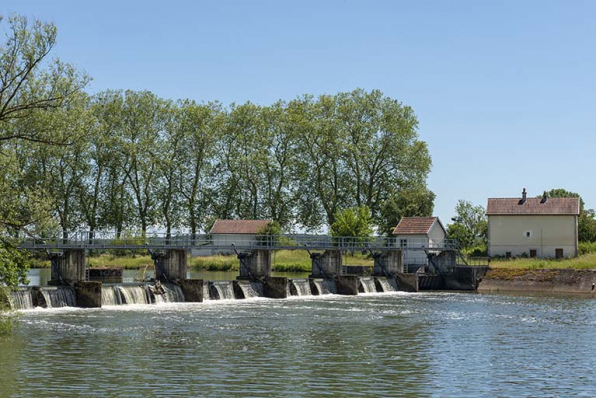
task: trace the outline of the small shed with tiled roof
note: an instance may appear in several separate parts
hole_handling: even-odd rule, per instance
[[[393,235],[397,238],[397,243],[402,247],[425,247],[440,246],[447,235],[445,228],[438,217],[403,217],[393,231]],[[428,259],[424,250],[404,250],[403,260],[405,265],[411,270],[414,268],[427,265]]]
[[[233,252],[232,244],[239,246],[254,242],[258,234],[271,223],[271,220],[225,220],[219,219],[215,221],[209,233],[211,234],[213,244],[220,247],[215,252],[222,254],[229,254]]]
[[[560,258],[578,256],[578,218],[580,211],[580,198],[550,198],[545,194],[536,198],[528,198],[525,187],[520,198],[489,198],[487,205],[489,250],[489,256],[516,257],[523,256],[543,258]]]

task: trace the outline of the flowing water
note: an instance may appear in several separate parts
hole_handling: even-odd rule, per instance
[[[150,294],[148,286],[145,284],[132,284],[130,285],[116,285],[115,287],[118,291],[120,295],[122,304],[150,304],[151,302]]]
[[[74,289],[68,286],[64,286],[52,287],[46,286],[39,289],[42,295],[45,302],[46,308],[73,307],[76,303]]]
[[[210,289],[212,299],[223,300],[229,300],[235,298],[233,286],[233,281],[215,281],[211,283],[211,291]]]
[[[336,294],[337,292],[336,282],[334,280],[326,278],[327,279],[313,279],[314,284],[317,288],[317,294],[319,295]],[[315,294],[315,292],[312,293]]]
[[[109,305],[121,305],[122,303],[119,289],[115,286],[111,285],[107,285],[103,284],[102,287],[102,306]]]
[[[312,295],[310,285],[309,279],[289,279],[290,291],[290,295],[301,296],[308,296]]]
[[[377,277],[376,278],[376,279],[380,286],[383,292],[395,292],[398,290],[398,286],[396,281],[395,278]]]
[[[295,297],[286,300],[256,299],[197,303],[172,303],[164,305],[127,305],[96,309],[69,308],[23,311],[19,318],[20,326],[12,337],[0,337],[0,397],[128,396],[177,397],[391,397],[539,397],[596,396],[594,373],[596,366],[596,299],[491,295],[451,293],[380,293],[359,296],[321,296]]]
[[[374,278],[372,277],[360,277],[359,280],[360,281],[359,292],[366,293],[375,293],[377,292]]]
[[[19,310],[32,309],[33,307],[32,289],[27,287],[22,287],[24,288],[19,288],[10,292],[10,297],[9,297],[11,308],[15,310]]]
[[[244,282],[242,281],[238,283],[243,292],[244,298],[248,298],[263,297],[263,286],[261,282]]]

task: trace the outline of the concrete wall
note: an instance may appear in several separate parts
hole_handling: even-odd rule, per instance
[[[532,215],[502,216],[490,215],[489,220],[489,256],[505,256],[508,251],[513,257],[530,254],[530,250],[536,250],[537,257],[548,258],[555,257],[555,249],[563,249],[564,257],[572,257],[577,255],[577,216]]]

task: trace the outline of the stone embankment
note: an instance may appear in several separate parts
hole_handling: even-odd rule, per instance
[[[576,294],[587,294],[596,295],[596,270],[554,269],[536,269],[532,270],[524,269],[490,269],[482,279],[477,290],[482,293],[498,292],[553,293]]]

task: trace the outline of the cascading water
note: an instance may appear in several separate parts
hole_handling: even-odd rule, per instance
[[[155,289],[153,292],[155,303],[161,303],[184,302],[185,300],[184,295],[180,286],[173,284],[169,283],[161,284],[162,293],[157,295]]]
[[[150,304],[151,302],[148,290],[147,285],[119,285],[115,286],[118,290],[120,294],[122,304]]]
[[[337,292],[337,288],[336,283],[334,279],[326,278],[324,279],[313,279],[314,284],[317,288],[318,292],[319,295],[336,294]]]
[[[55,287],[43,287],[39,289],[43,297],[47,308],[70,307],[76,306],[75,294],[73,288],[69,286],[59,286]]]
[[[233,281],[214,281],[210,282],[211,286],[211,291],[213,299],[223,300],[224,299],[235,299],[234,291],[233,286]]]
[[[203,285],[203,301],[210,300],[211,300],[210,293],[209,285],[206,281]]]
[[[383,292],[393,292],[398,291],[398,286],[396,281],[395,278],[381,277],[377,277],[376,279],[382,289]]]
[[[242,290],[243,293],[245,298],[263,297],[263,287],[261,282],[250,281],[252,282],[239,282],[238,284]]]
[[[102,306],[117,305],[121,305],[122,303],[120,293],[116,286],[108,286],[104,285],[102,288]]]
[[[374,278],[370,277],[361,277],[360,279],[359,292],[366,293],[376,293],[376,288]]]
[[[29,309],[33,308],[33,303],[32,292],[31,288],[24,287],[26,288],[19,288],[10,292],[10,297],[9,297],[11,308],[14,310],[22,310]]]
[[[308,279],[292,279],[289,284],[290,286],[290,294],[297,296],[307,296],[312,294],[310,286],[310,283]]]

